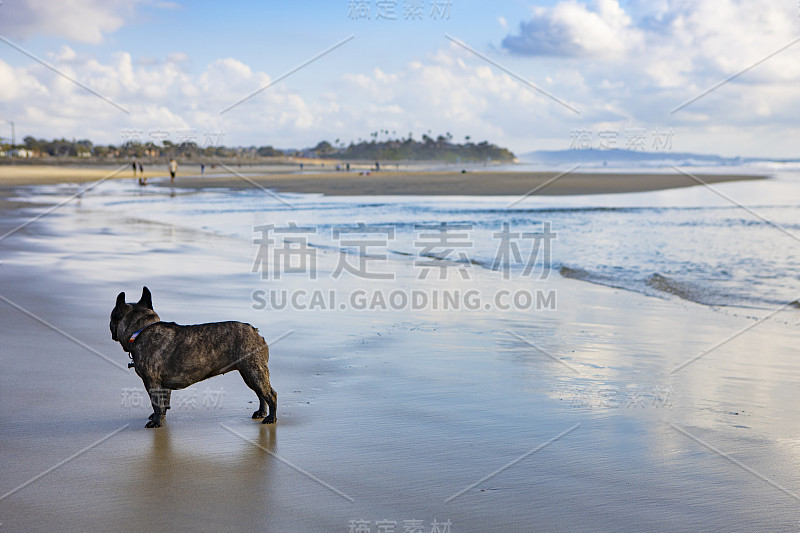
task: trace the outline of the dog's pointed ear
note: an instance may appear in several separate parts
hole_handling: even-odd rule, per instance
[[[153,311],[152,297],[150,292],[148,288],[144,285],[142,295],[138,303],[140,305],[144,306],[149,309]]]
[[[118,295],[116,302],[116,307],[119,308],[124,306],[126,302],[125,301],[125,294],[126,293],[122,292]]]

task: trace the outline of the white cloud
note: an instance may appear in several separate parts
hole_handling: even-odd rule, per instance
[[[766,0],[709,0],[683,6],[670,23],[663,28],[664,34],[660,36],[653,36],[652,40],[668,38],[673,51],[690,58],[693,72],[722,76],[731,75],[759,62],[769,55],[797,38],[800,28],[800,6]],[[749,82],[789,80],[800,76],[800,62],[796,51],[780,54],[761,65],[748,76]]]
[[[535,8],[531,18],[522,22],[519,30],[503,39],[503,47],[519,66],[528,62],[550,66],[554,80],[571,70],[580,73],[584,81],[573,86],[563,82],[561,91],[579,102],[584,128],[596,129],[615,124],[618,130],[633,126],[654,129],[674,126],[676,146],[686,150],[751,155],[772,154],[797,155],[786,139],[797,138],[800,119],[800,93],[795,89],[800,81],[800,41],[769,58],[800,36],[800,7],[794,2],[776,2],[769,0],[644,0],[579,2],[575,0],[563,0],[548,8]],[[741,128],[740,143],[733,142],[735,129]],[[697,99],[676,113],[670,111],[693,99]]]
[[[3,2],[0,20],[0,34],[16,39],[25,39],[37,34],[60,37],[78,42],[98,44],[102,42],[105,35],[118,30],[134,14],[136,7],[144,0],[73,0],[69,2],[63,2],[48,0],[27,0],[23,2]]]
[[[321,139],[354,141],[378,130],[396,131],[396,136],[452,133],[459,142],[468,134],[475,142],[486,139],[518,151],[569,148],[572,129],[674,128],[674,149],[735,155],[794,155],[800,117],[800,43],[671,115],[670,110],[791,41],[800,31],[788,8],[762,0],[709,0],[702,2],[667,0],[650,4],[637,0],[624,4],[611,0],[586,4],[571,0],[534,12],[534,19],[555,24],[542,30],[546,39],[534,56],[485,52],[582,113],[578,115],[453,43],[425,57],[419,57],[399,67],[350,71],[317,78],[319,83],[297,83],[294,78],[267,88],[224,114],[220,111],[273,82],[273,78],[239,59],[228,56],[203,64],[181,52],[165,52],[161,58],[141,58],[121,51],[102,62],[65,46],[46,56],[54,66],[129,110],[130,116],[35,62],[17,68],[0,61],[0,116],[13,115],[21,136],[90,138],[101,143],[120,143],[123,130],[158,131],[194,130],[201,145],[208,130],[225,131],[225,144],[270,144],[282,148],[311,146]]]
[[[560,2],[551,8],[538,7],[534,9],[531,19],[520,24],[520,31],[518,35],[510,35],[504,39],[503,46],[513,53],[524,55],[565,56],[572,57],[595,56],[618,56],[629,51],[641,41],[641,32],[632,25],[632,20],[616,0],[597,0],[593,9],[574,0]]]
[[[45,94],[46,90],[44,86],[33,76],[23,68],[14,68],[9,65],[0,59],[0,104],[5,102],[12,103],[18,101],[24,97],[30,97],[33,95],[41,96]]]
[[[533,143],[542,130],[558,130],[555,120],[565,113],[553,109],[553,103],[508,75],[494,69],[457,46],[453,45],[423,60],[411,62],[395,72],[377,68],[368,73],[343,74],[331,80],[329,85],[309,88],[281,82],[258,93],[221,115],[220,111],[270,84],[273,78],[234,58],[215,60],[197,73],[182,69],[182,54],[168,54],[166,59],[138,62],[128,52],[117,52],[106,62],[76,54],[66,46],[49,56],[53,66],[130,111],[128,115],[70,81],[33,62],[15,69],[0,62],[0,112],[13,109],[21,134],[42,137],[90,137],[100,143],[121,143],[125,131],[136,129],[143,132],[194,129],[201,144],[204,130],[224,131],[227,144],[271,144],[281,147],[311,146],[321,139],[354,141],[376,130],[395,131],[397,137],[413,132],[417,138],[429,129],[436,135],[450,131],[458,140],[469,134],[472,139],[520,145]],[[557,91],[577,83],[575,71],[553,80],[550,89]]]
[[[35,62],[15,68],[0,60],[0,116],[14,116],[21,136],[82,138],[89,137],[97,143],[121,143],[132,129],[143,133],[167,131],[174,143],[179,133],[194,130],[198,144],[206,142],[206,131],[225,132],[223,142],[230,144],[270,143],[287,147],[305,145],[305,139],[317,137],[316,131],[328,118],[338,115],[338,102],[332,100],[308,102],[301,95],[289,91],[284,84],[277,84],[243,102],[222,116],[220,111],[269,84],[272,80],[267,74],[255,71],[248,65],[234,58],[223,58],[210,63],[199,73],[193,74],[182,68],[188,56],[175,52],[155,61],[137,62],[126,52],[115,53],[107,63],[77,54],[67,46],[47,57],[58,71],[88,87],[131,112],[127,114],[78,85]],[[391,75],[378,75],[383,82],[391,83]]]

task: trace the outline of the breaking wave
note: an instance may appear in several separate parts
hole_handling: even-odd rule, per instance
[[[703,305],[718,307],[732,306],[750,308],[755,307],[769,308],[787,303],[767,298],[754,300],[751,295],[744,295],[733,292],[723,292],[702,283],[681,280],[658,273],[653,273],[646,276],[634,276],[629,272],[624,274],[612,275],[589,271],[581,268],[562,266],[559,270],[560,275],[565,278],[574,279],[614,288],[632,291],[655,297],[666,298],[676,297],[680,299]]]

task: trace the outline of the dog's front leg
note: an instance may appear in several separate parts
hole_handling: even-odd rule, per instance
[[[166,410],[169,409],[170,405],[171,390],[158,387],[153,387],[148,390],[154,412],[149,418],[149,422],[144,426],[147,428],[156,428],[161,426],[166,414]]]

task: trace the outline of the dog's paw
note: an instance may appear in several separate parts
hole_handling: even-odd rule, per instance
[[[253,419],[260,419],[265,418],[267,412],[259,410],[253,413],[252,416]]]
[[[271,414],[265,418],[264,419],[262,422],[262,424],[272,424],[276,422],[276,418],[275,415]]]
[[[157,428],[161,427],[161,423],[160,419],[156,418],[158,419],[152,419],[146,424],[145,428]]]

